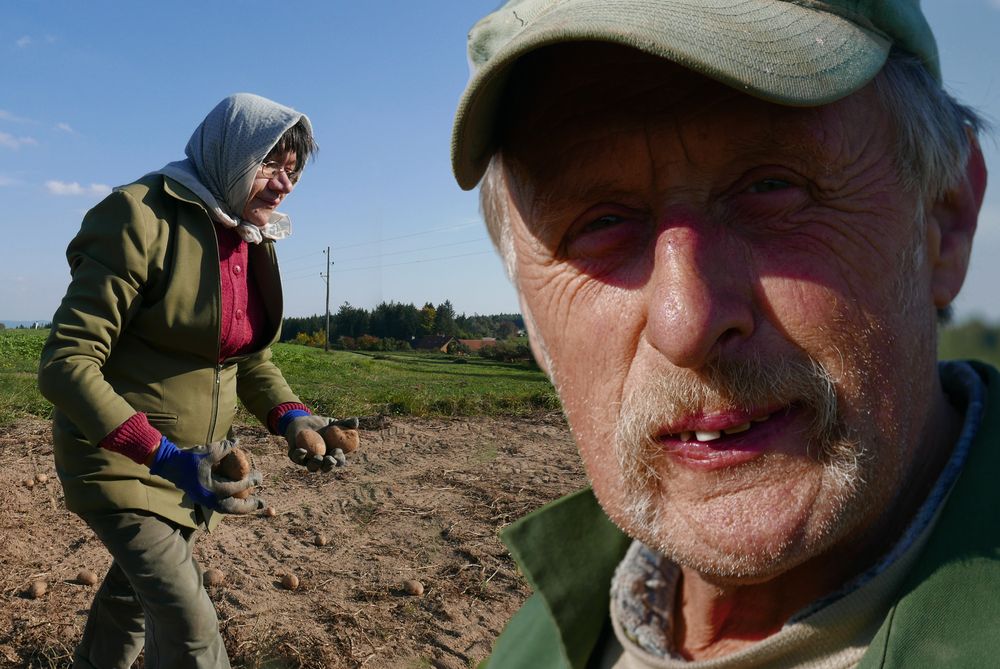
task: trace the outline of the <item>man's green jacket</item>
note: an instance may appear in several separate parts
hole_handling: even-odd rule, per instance
[[[53,319],[52,329],[42,352],[38,380],[42,393],[54,404],[53,431],[56,470],[64,488],[67,507],[75,513],[125,509],[150,511],[182,525],[196,527],[203,518],[212,526],[219,520],[204,509],[198,514],[192,501],[173,485],[123,455],[97,447],[98,442],[138,411],[145,412],[151,424],[179,446],[188,447],[226,438],[236,414],[237,395],[248,409],[263,422],[271,409],[281,403],[298,401],[272,360],[267,346],[253,354],[219,361],[221,320],[220,262],[215,226],[202,202],[186,188],[166,177],[154,175],[117,190],[88,212],[67,253],[73,279]],[[257,284],[271,330],[267,342],[278,339],[283,302],[276,258],[271,242],[249,245],[249,278]]]
[[[986,411],[961,475],[946,502],[933,533],[900,590],[899,595],[860,663],[860,668],[975,668],[1000,666],[1000,428],[1000,374],[989,366],[972,363],[987,385]],[[600,659],[600,640],[610,633],[609,592],[611,577],[631,541],[604,514],[589,489],[562,498],[507,527],[502,537],[535,592],[506,626],[486,664],[489,669],[516,668],[581,668],[595,665]]]

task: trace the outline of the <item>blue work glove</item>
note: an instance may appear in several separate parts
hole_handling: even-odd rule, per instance
[[[150,472],[166,479],[182,490],[196,503],[222,513],[246,514],[264,507],[264,501],[254,495],[241,500],[231,495],[261,484],[262,476],[259,471],[251,471],[246,478],[239,481],[232,481],[215,475],[212,470],[235,446],[235,441],[225,440],[189,449],[181,449],[163,436],[150,467]]]
[[[326,455],[321,458],[316,456],[307,457],[306,450],[297,446],[296,440],[298,433],[305,429],[313,430],[323,436],[326,429],[331,426],[337,426],[346,430],[357,430],[359,422],[356,417],[338,420],[314,415],[298,410],[293,410],[288,412],[280,419],[278,427],[279,431],[286,439],[288,446],[288,456],[294,463],[304,466],[310,471],[314,472],[320,470],[327,472],[337,467],[344,467],[347,462],[346,457],[342,449],[336,448],[327,451]]]

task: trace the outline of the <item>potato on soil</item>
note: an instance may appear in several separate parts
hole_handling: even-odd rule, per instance
[[[328,542],[327,537],[322,533],[317,533],[314,538],[314,544],[319,547],[325,546]]]
[[[80,584],[90,586],[95,585],[98,581],[97,575],[92,571],[84,569],[79,572],[76,577],[76,582]]]
[[[422,583],[417,580],[410,579],[403,582],[403,589],[408,595],[415,596],[422,596],[424,592],[424,587]]]
[[[276,516],[277,514],[275,507],[269,506],[263,510],[263,514],[267,517],[272,518]]]
[[[299,587],[300,583],[299,578],[294,574],[290,573],[282,576],[281,583],[283,587],[289,590],[295,590]]]
[[[332,425],[323,430],[322,434],[327,450],[332,451],[339,448],[346,454],[351,453],[357,450],[359,446],[359,434],[357,429],[342,429],[340,426]]]
[[[48,587],[46,582],[41,580],[32,582],[27,591],[27,595],[32,599],[37,599],[45,595]]]
[[[35,476],[35,481],[40,484],[42,484],[46,483],[48,479],[47,475],[43,473],[40,473]]]
[[[225,573],[216,568],[210,568],[203,573],[203,582],[206,587],[213,587],[221,585],[225,579]]]
[[[214,467],[214,471],[221,476],[234,481],[242,479],[249,475],[251,468],[249,459],[243,451],[235,447]],[[242,500],[251,494],[253,489],[249,488],[231,496]]]

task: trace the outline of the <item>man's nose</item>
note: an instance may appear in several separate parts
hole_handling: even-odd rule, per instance
[[[725,236],[725,231],[703,229],[696,226],[676,226],[663,230],[656,242],[655,263],[647,289],[647,340],[675,366],[697,370],[711,360],[746,341],[754,331],[755,321],[753,274],[748,250],[741,244]]]

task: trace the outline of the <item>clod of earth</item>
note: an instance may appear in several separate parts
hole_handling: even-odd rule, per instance
[[[46,594],[48,587],[46,582],[41,580],[37,580],[32,582],[27,591],[27,595],[32,599],[36,599],[40,598]]]
[[[214,470],[221,476],[234,481],[243,479],[249,474],[251,469],[249,459],[243,451],[235,447],[215,466]],[[249,488],[234,494],[232,497],[242,499],[248,497],[253,490]]]
[[[98,582],[98,576],[92,571],[84,569],[79,572],[76,577],[76,582],[83,585],[92,586]]]
[[[221,585],[225,579],[225,573],[216,568],[210,568],[203,573],[203,582],[206,587],[215,587]]]
[[[422,596],[424,592],[424,586],[419,580],[410,579],[403,582],[403,589],[408,595],[415,596]]]
[[[289,590],[295,590],[299,587],[300,583],[299,578],[294,574],[290,573],[282,576],[281,583],[283,587]]]
[[[346,454],[351,453],[357,450],[359,446],[359,434],[357,429],[343,429],[335,424],[323,429],[322,436],[327,449],[331,451],[339,448]]]

